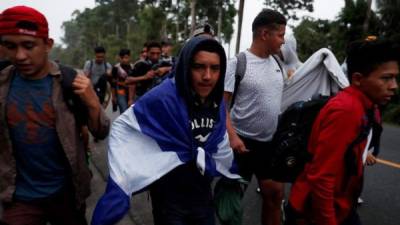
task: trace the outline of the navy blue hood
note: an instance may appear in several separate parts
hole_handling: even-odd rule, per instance
[[[186,101],[189,107],[193,104],[195,97],[191,85],[191,64],[196,53],[203,50],[217,53],[220,57],[220,76],[213,90],[210,94],[207,99],[208,100],[220,105],[222,101],[224,89],[224,80],[226,68],[226,57],[225,52],[223,48],[216,40],[204,37],[199,36],[191,39],[186,43],[181,51],[174,71],[173,71],[178,92]]]

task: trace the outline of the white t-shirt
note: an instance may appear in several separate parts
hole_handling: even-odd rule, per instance
[[[272,56],[265,58],[260,58],[247,50],[245,51],[247,63],[245,75],[240,83],[233,108],[231,110],[230,114],[233,125],[239,135],[259,141],[270,141],[277,127],[278,119],[280,112],[283,88],[283,76],[278,64]],[[225,79],[225,91],[233,93],[234,87],[237,58],[235,57],[228,61],[227,69]]]

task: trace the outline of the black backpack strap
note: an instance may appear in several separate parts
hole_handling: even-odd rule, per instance
[[[234,88],[231,101],[230,104],[230,108],[232,108],[234,104],[237,94],[239,85],[245,74],[246,70],[247,61],[246,57],[245,52],[241,52],[236,56],[237,60],[237,61],[235,73],[235,81]]]
[[[283,79],[285,79],[284,71],[282,67],[282,66],[279,61],[276,57],[277,56],[271,55],[278,65],[281,71]]]
[[[343,184],[343,190],[347,189],[350,179],[351,176],[357,175],[358,170],[357,163],[357,158],[354,151],[354,147],[364,141],[368,136],[375,123],[374,115],[374,111],[372,110],[367,110],[366,115],[367,119],[367,123],[362,125],[361,130],[361,131],[356,138],[348,147],[346,150],[344,158],[345,162],[345,181]]]
[[[88,113],[87,108],[83,103],[79,97],[79,96],[74,93],[72,84],[74,80],[77,75],[77,71],[72,68],[64,66],[60,64],[59,63],[59,68],[62,75],[61,85],[62,87],[63,97],[66,104],[69,110],[74,114],[75,120],[78,126],[86,125],[88,120]]]
[[[91,78],[93,65],[93,60],[89,60],[89,72],[87,76],[89,77],[89,80]]]
[[[93,64],[93,60],[90,60],[90,64],[89,68],[90,74],[92,72]]]

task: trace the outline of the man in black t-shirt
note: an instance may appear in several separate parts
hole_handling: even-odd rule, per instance
[[[136,90],[136,97],[140,97],[153,87],[160,83],[164,80],[164,76],[171,70],[171,64],[161,60],[161,45],[157,42],[149,42],[147,45],[147,60],[140,60],[135,63],[132,73],[132,77],[127,77],[126,84],[130,85],[134,85]]]

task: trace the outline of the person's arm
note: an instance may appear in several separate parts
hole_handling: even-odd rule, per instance
[[[130,76],[126,78],[125,83],[127,85],[131,85],[136,83],[139,82],[152,79],[155,77],[155,72],[153,70],[149,70],[145,75],[139,76]]]
[[[229,107],[227,104],[226,109],[226,125],[230,143],[231,148],[236,152],[239,153],[239,154],[248,152],[243,142],[238,135],[235,130],[232,124],[229,111],[228,109]],[[232,93],[228,92],[224,92],[224,98],[226,103],[229,103],[231,99],[232,95]]]
[[[110,63],[106,63],[106,73],[107,77],[111,77],[112,75],[112,68],[113,68]]]
[[[74,93],[78,95],[88,110],[88,125],[89,129],[93,135],[98,138],[104,138],[108,135],[110,124],[110,122],[102,108],[98,98],[91,84],[91,82],[82,72],[78,72],[78,73],[72,84],[74,91]]]
[[[224,98],[226,105],[226,125],[230,143],[232,150],[240,154],[248,152],[243,142],[236,132],[235,128],[233,127],[229,111],[230,111],[230,104],[232,96],[233,90],[234,92],[235,76],[236,67],[237,61],[235,56],[234,58],[228,61],[227,68],[225,76],[224,87],[225,92],[224,93]]]
[[[338,179],[343,179],[342,174],[345,158],[345,154],[349,144],[355,139],[359,130],[358,118],[350,110],[340,109],[331,109],[320,113],[321,119],[314,125],[310,140],[309,149],[311,149],[313,157],[308,169],[307,178],[311,188],[311,195],[312,215],[316,225],[338,225],[334,203],[334,194]]]
[[[85,62],[83,69],[84,74],[88,77],[90,77],[90,63],[91,61],[89,60]]]
[[[163,66],[165,67],[161,67],[156,70],[156,75],[160,77],[161,77],[169,73],[172,68],[172,66]]]
[[[128,106],[130,106],[134,103],[136,94],[136,84],[132,84],[128,86]]]
[[[112,104],[114,105],[118,104],[117,103],[116,89],[117,77],[118,69],[115,67],[112,68],[111,77],[111,86],[112,100]]]

